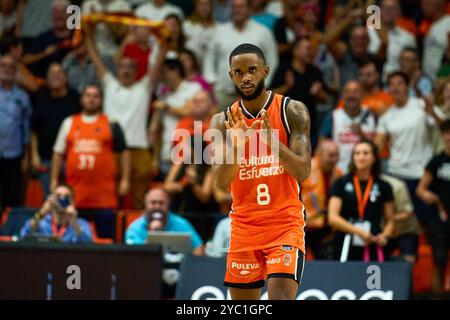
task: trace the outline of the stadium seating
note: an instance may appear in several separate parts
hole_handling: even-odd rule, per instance
[[[20,235],[20,231],[25,222],[29,219],[35,214],[38,209],[34,208],[13,207],[15,208],[10,208],[5,211],[2,217],[2,221],[0,229],[0,235],[5,236],[11,236],[11,237]]]

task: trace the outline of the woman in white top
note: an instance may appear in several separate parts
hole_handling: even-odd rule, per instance
[[[208,48],[208,45],[214,35],[216,24],[213,18],[213,4],[212,0],[195,0],[195,12],[184,22],[183,27],[187,40],[186,47],[194,52],[199,61],[203,61],[202,57],[204,57]]]
[[[389,140],[390,148],[390,156],[388,160],[388,173],[404,181],[408,186],[409,192],[414,204],[416,214],[420,220],[426,217],[426,206],[415,196],[415,190],[420,179],[424,173],[424,168],[433,155],[432,135],[433,129],[436,125],[435,119],[437,117],[430,102],[426,102],[422,99],[408,96],[408,86],[409,80],[406,74],[399,72],[394,72],[388,76],[388,82],[389,92],[393,98],[394,102],[392,106],[381,116],[378,124],[375,142],[379,148],[383,149]]]

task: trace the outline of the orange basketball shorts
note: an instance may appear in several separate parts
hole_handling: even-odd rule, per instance
[[[275,278],[290,278],[300,284],[304,266],[304,254],[300,249],[289,245],[283,245],[265,249],[250,251],[228,253],[227,258],[227,265],[224,283],[225,286],[245,289],[260,288],[264,286],[266,279]]]

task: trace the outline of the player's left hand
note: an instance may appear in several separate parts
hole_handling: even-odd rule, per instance
[[[273,132],[267,112],[265,110],[261,111],[262,122],[260,128],[260,132],[259,136],[262,141],[268,145],[271,148],[275,138]]]

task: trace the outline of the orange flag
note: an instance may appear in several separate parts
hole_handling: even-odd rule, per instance
[[[170,31],[165,24],[164,21],[153,21],[142,18],[135,17],[128,14],[90,14],[82,17],[81,22],[81,28],[76,30],[73,35],[71,44],[74,48],[81,44],[83,40],[83,30],[88,24],[102,22],[132,26],[140,26],[149,27],[151,31],[158,39],[162,39],[170,37]]]

